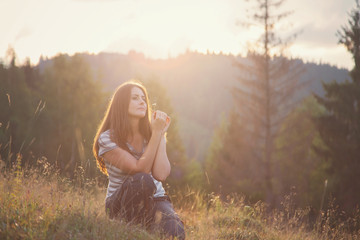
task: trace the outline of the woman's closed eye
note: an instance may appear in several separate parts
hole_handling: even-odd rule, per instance
[[[132,95],[132,100],[139,100],[142,99],[145,103],[146,101],[146,100],[144,96],[142,97],[141,97],[137,95],[133,96]]]

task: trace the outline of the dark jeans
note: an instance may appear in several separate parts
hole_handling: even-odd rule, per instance
[[[131,176],[125,180],[120,189],[113,193],[106,201],[105,208],[110,218],[119,218],[137,224],[142,224],[148,228],[155,230],[159,230],[160,232],[168,237],[177,237],[177,239],[185,239],[185,233],[183,224],[175,212],[168,196],[156,198],[153,196],[156,191],[156,187],[150,175],[143,173],[138,173]]]

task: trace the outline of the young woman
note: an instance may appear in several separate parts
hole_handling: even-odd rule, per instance
[[[185,239],[184,225],[175,212],[171,203],[163,188],[161,181],[165,180],[170,173],[170,164],[166,152],[166,143],[165,134],[171,122],[170,117],[164,112],[156,111],[151,115],[146,89],[141,84],[134,82],[126,82],[118,87],[111,100],[105,115],[94,139],[93,151],[97,161],[98,166],[103,173],[108,175],[109,181],[105,203],[106,211],[110,218],[118,218],[137,223],[141,223],[151,229],[158,229],[168,237],[177,237],[177,239]]]

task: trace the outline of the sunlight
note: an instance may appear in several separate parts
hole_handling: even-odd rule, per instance
[[[23,61],[26,57],[30,58],[33,64],[38,62],[40,55],[51,57],[61,52],[71,54],[78,52],[98,53],[102,51],[117,52],[126,54],[131,50],[144,53],[147,58],[165,58],[183,53],[187,50],[197,51],[202,53],[211,52],[223,53],[236,55],[240,54],[244,55],[248,46],[259,38],[263,29],[251,26],[248,30],[238,26],[237,22],[246,22],[247,15],[246,10],[249,6],[242,2],[231,0],[221,2],[213,0],[209,1],[201,0],[195,2],[188,0],[172,2],[163,0],[145,1],[141,0],[135,1],[125,0],[121,1],[73,0],[55,1],[35,0],[30,3],[17,0],[11,1],[7,0],[0,3],[1,27],[6,33],[0,40],[0,46],[3,56],[9,45],[14,48],[18,56],[18,60]],[[325,17],[326,12],[317,12],[315,22],[309,22],[307,16],[313,12],[309,7],[312,3],[308,0],[301,4],[293,1],[288,1],[286,7],[295,11],[290,19],[295,24],[293,30],[306,28],[307,34],[300,37],[308,41],[325,41],[335,47],[337,39],[324,36],[333,36],[335,31],[340,25],[340,20],[346,16],[346,10],[354,4],[349,0],[344,3],[334,3],[328,4],[324,11],[332,11],[331,18]],[[338,48],[330,47],[327,51],[321,50],[321,46],[299,45],[294,48],[296,54],[307,59],[322,60],[349,67],[350,57],[345,57],[346,61],[339,62],[340,57],[346,56],[345,51]],[[335,9],[340,10],[334,14]]]

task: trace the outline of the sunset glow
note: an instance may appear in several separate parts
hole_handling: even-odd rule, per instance
[[[33,64],[37,63],[40,55],[51,57],[60,52],[71,54],[78,52],[98,53],[103,51],[112,52],[127,53],[131,50],[144,53],[146,57],[155,58],[163,58],[174,57],[188,50],[196,51],[204,53],[209,52],[229,54],[245,54],[247,45],[258,38],[260,30],[253,27],[247,29],[236,23],[246,21],[246,10],[249,6],[246,2],[233,0],[219,1],[214,0],[208,1],[201,0],[197,1],[175,1],[155,0],[151,1],[137,0],[109,0],[105,1],[89,0],[59,0],[55,1],[37,0],[32,1],[14,0],[5,0],[0,2],[1,29],[5,32],[0,39],[0,55],[2,59],[10,45],[14,48],[21,63],[28,56]],[[352,67],[351,58],[344,48],[337,45],[337,39],[334,33],[346,22],[347,12],[354,4],[354,0],[334,1],[321,0],[315,3],[319,8],[314,7],[313,1],[307,0],[299,2],[294,0],[288,0],[283,10],[293,10],[294,14],[288,19],[293,24],[289,31],[302,31],[290,50],[293,56],[300,57],[307,61],[321,62],[348,68]]]

